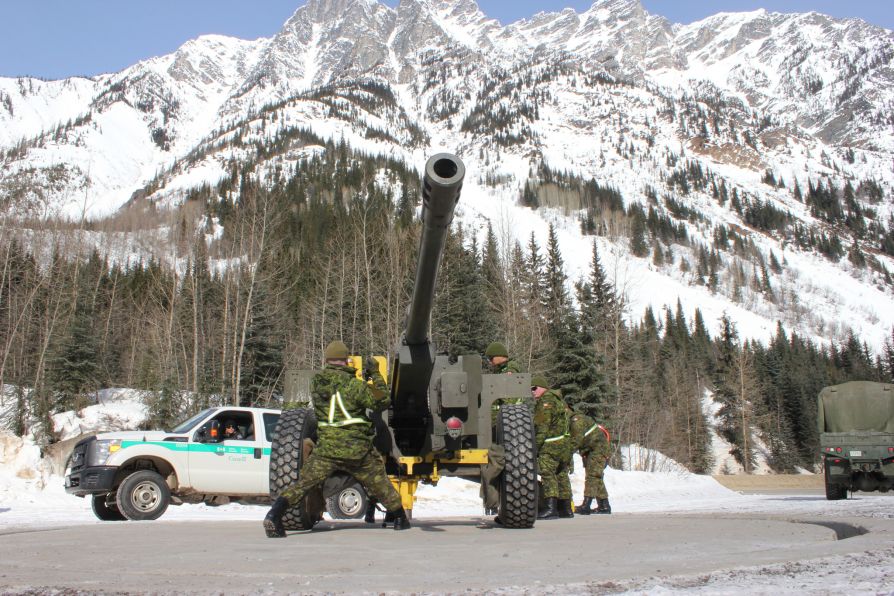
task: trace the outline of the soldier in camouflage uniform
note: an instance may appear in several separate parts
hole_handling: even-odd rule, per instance
[[[592,513],[605,514],[611,514],[611,509],[606,488],[603,479],[604,470],[610,455],[610,437],[608,431],[601,425],[595,422],[593,418],[581,413],[576,413],[572,415],[570,423],[571,441],[573,449],[579,452],[583,460],[585,471],[585,481],[584,498],[582,504],[575,507],[576,511],[581,514],[588,515]],[[590,508],[594,497],[597,501],[597,509]]]
[[[485,354],[488,364],[488,369],[491,374],[511,374],[524,372],[522,367],[515,360],[508,358],[508,351],[503,343],[497,342],[491,342],[486,349]],[[526,398],[522,396],[506,398],[494,404],[493,409],[494,414],[499,411],[499,407],[500,403],[513,404],[523,404],[529,402]]]
[[[540,473],[545,506],[538,514],[538,519],[553,519],[574,517],[571,502],[572,495],[570,480],[571,442],[569,430],[568,410],[558,391],[549,389],[549,384],[543,376],[537,375],[532,378],[531,392],[535,401],[534,414],[534,422],[538,455],[538,465]]]
[[[370,496],[383,504],[394,523],[394,530],[408,529],[410,525],[399,495],[387,477],[382,459],[373,446],[374,428],[365,411],[386,408],[390,401],[386,386],[372,358],[364,366],[364,376],[373,380],[372,387],[356,377],[356,369],[348,365],[348,350],[344,343],[337,341],[329,344],[325,351],[326,368],[314,376],[311,385],[312,398],[318,425],[318,442],[301,470],[298,482],[284,490],[274,503],[263,524],[268,537],[285,537],[282,517],[286,510],[300,503],[311,489],[322,484],[335,470],[349,473],[364,486]]]
[[[523,372],[522,368],[516,361],[509,358],[505,345],[499,342],[493,342],[486,347],[485,356],[489,364],[490,372],[494,374],[510,374]]]

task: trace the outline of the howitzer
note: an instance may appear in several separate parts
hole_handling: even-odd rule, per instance
[[[439,267],[450,226],[462,190],[465,168],[459,157],[443,153],[434,156],[426,163],[422,184],[422,226],[413,291],[407,313],[405,330],[394,351],[390,367],[391,406],[374,417],[376,428],[376,446],[386,457],[386,470],[401,496],[405,510],[412,511],[415,491],[419,482],[434,484],[443,476],[457,476],[481,483],[484,506],[490,510],[497,509],[502,526],[520,528],[532,527],[537,514],[537,478],[535,436],[531,411],[527,404],[503,404],[504,400],[530,396],[530,378],[529,374],[501,375],[483,373],[481,355],[475,354],[461,355],[454,360],[445,353],[439,353],[430,336],[430,324]],[[301,436],[313,439],[313,432],[302,422]],[[271,467],[271,491],[274,486],[274,473]]]

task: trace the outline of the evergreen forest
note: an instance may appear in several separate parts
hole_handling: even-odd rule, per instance
[[[93,404],[97,389],[120,386],[144,390],[151,415],[150,426],[164,428],[202,407],[221,404],[280,406],[284,369],[318,367],[324,345],[340,338],[357,354],[390,354],[400,337],[415,268],[420,223],[417,218],[419,175],[401,162],[354,153],[344,144],[322,143],[324,150],[274,174],[272,185],[259,185],[238,166],[220,184],[197,189],[178,208],[131,207],[105,228],[90,222],[55,224],[39,230],[41,241],[18,234],[0,234],[0,378],[6,429],[21,436],[32,432],[44,446],[56,441],[51,415]],[[706,400],[713,395],[720,433],[733,447],[732,455],[748,472],[754,465],[758,440],[769,450],[771,467],[779,472],[813,468],[818,458],[815,398],[822,387],[851,380],[894,381],[894,332],[878,354],[852,332],[845,339],[821,344],[779,327],[767,345],[742,337],[732,318],[706,322],[698,309],[630,312],[627,296],[607,272],[594,239],[588,276],[570,280],[553,226],[546,241],[507,242],[492,224],[483,233],[457,226],[450,232],[440,272],[431,329],[437,346],[451,355],[482,353],[489,342],[499,339],[528,371],[548,374],[571,406],[607,422],[617,443],[635,443],[658,450],[698,473],[713,469]],[[526,186],[519,202],[535,208],[550,187],[575,188],[584,207],[581,229],[596,236],[602,233],[608,213],[629,223],[633,253],[664,260],[666,245],[688,242],[685,229],[650,208],[628,207],[614,191],[542,170],[540,187]],[[157,222],[158,243],[138,258],[89,241],[99,236],[113,237],[135,223]],[[704,285],[719,284],[717,247],[697,248]],[[732,197],[760,228],[776,225],[767,208]],[[681,167],[675,184],[690,184],[703,176]],[[683,207],[665,200],[665,207],[684,219]],[[733,231],[716,245],[739,245]],[[812,196],[826,191],[819,186],[805,191]],[[767,269],[753,279],[767,279]]]

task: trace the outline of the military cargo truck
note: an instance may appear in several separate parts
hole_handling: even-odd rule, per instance
[[[848,491],[877,491],[886,492],[894,486],[894,385],[864,381],[855,381],[824,388],[818,396],[818,423],[820,434],[820,446],[824,468],[826,496],[828,500],[846,499]]]

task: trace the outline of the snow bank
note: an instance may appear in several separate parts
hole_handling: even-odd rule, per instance
[[[96,403],[79,411],[67,411],[53,416],[54,429],[60,440],[66,440],[86,434],[99,432],[136,429],[148,419],[148,409],[145,403],[146,392],[132,389],[105,389],[96,393]]]
[[[689,473],[685,466],[657,451],[634,443],[635,444],[625,445],[620,448],[623,469],[631,471],[652,472],[662,472],[680,474],[685,474]]]
[[[47,465],[41,457],[40,448],[29,439],[19,437],[6,432],[0,432],[0,503],[4,495],[26,492],[36,493],[45,489],[49,475]]]

